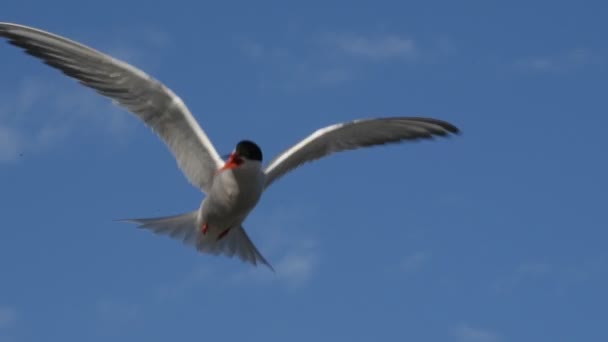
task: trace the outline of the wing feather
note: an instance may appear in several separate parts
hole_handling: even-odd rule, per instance
[[[423,139],[431,139],[435,136],[445,136],[459,133],[459,129],[448,122],[430,118],[406,117],[394,117],[388,118],[366,119],[332,125],[318,130],[300,142],[280,154],[268,164],[265,170],[266,178],[265,188],[285,174],[305,163],[319,159],[333,153],[365,147]]]
[[[23,49],[29,54],[42,60],[48,65],[77,80],[82,84],[95,90],[102,95],[110,98],[140,118],[167,144],[177,161],[178,165],[192,184],[206,192],[210,187],[214,173],[222,164],[222,160],[207,136],[181,99],[168,88],[142,71],[128,64],[81,44],[51,33],[25,26],[7,23],[0,23],[0,36],[8,39],[10,43]]]

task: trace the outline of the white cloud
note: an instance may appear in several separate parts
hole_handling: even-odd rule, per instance
[[[303,222],[315,222],[314,217],[317,209],[308,206],[294,207],[283,206],[275,209],[260,222],[258,222],[261,232],[261,239],[264,243],[263,249],[276,259],[276,278],[293,287],[299,287],[311,280],[320,262],[320,254],[317,241],[313,236],[310,229],[301,229]],[[316,229],[323,229],[317,225]]]
[[[96,132],[117,137],[122,137],[128,128],[128,114],[123,110],[90,90],[83,88],[69,82],[61,83],[44,79],[25,77],[12,92],[7,93],[13,100],[0,99],[4,102],[5,107],[0,113],[0,163],[13,161],[22,154],[45,151],[59,145],[68,138],[78,132]]]
[[[257,223],[261,229],[262,242],[265,242],[264,248],[272,256],[278,257],[276,264],[277,278],[292,287],[299,287],[305,284],[313,278],[321,259],[321,255],[317,241],[313,236],[315,230],[307,229],[302,229],[303,222],[316,222],[315,218],[318,208],[299,204],[297,207],[282,206],[274,209],[261,221]],[[323,229],[323,226],[315,226],[315,229]]]
[[[233,286],[251,286],[255,284],[265,286],[275,286],[293,290],[303,287],[313,279],[320,263],[320,254],[315,240],[297,233],[287,225],[282,233],[271,227],[266,226],[269,230],[265,230],[260,239],[254,238],[260,251],[274,267],[274,273],[263,265],[254,266],[234,258],[214,261],[213,258],[226,259],[223,255],[213,256],[207,254],[204,263],[195,265],[191,270],[155,290],[155,296],[158,301],[170,301],[187,295],[193,291],[199,291],[200,287],[211,283],[216,284],[228,283]],[[230,263],[229,268],[223,265]]]
[[[171,42],[171,37],[167,32],[158,27],[143,25],[128,27],[114,27],[108,30],[87,32],[87,38],[91,38],[81,41],[100,51],[131,64],[146,72],[150,71],[149,68],[155,68],[159,64],[163,50],[167,49]]]
[[[2,306],[0,306],[0,329],[6,329],[11,327],[15,325],[17,320],[17,314],[16,310],[10,307]]]
[[[334,57],[337,51],[342,58],[346,55],[361,60],[370,60],[377,61],[406,59],[410,60],[419,55],[420,51],[414,39],[394,34],[377,34],[325,33],[308,39],[303,38],[291,39],[285,45],[267,45],[251,39],[236,39],[236,44],[243,53],[253,59],[275,62],[279,60],[291,60],[294,65],[300,65],[304,60],[328,61]],[[445,44],[441,41],[438,48],[444,49]],[[298,42],[295,46],[294,41]]]
[[[565,52],[552,55],[540,56],[524,58],[516,62],[516,66],[522,69],[540,72],[564,72],[579,69],[593,65],[601,64],[602,58],[591,50],[582,48],[578,48]]]
[[[329,68],[325,70],[319,70],[316,76],[320,85],[337,85],[354,79],[355,77],[354,73],[350,70],[346,68],[342,67],[335,67],[333,68]]]
[[[168,32],[164,31],[162,28],[150,26],[142,26],[140,27],[135,27],[126,31],[130,33],[129,40],[136,40],[143,43],[143,44],[146,49],[150,49],[154,48],[163,49],[170,45],[171,41],[171,37]],[[121,33],[124,34],[125,30],[122,30]]]
[[[545,279],[554,271],[554,266],[548,263],[542,262],[525,262],[516,267],[512,273],[495,280],[494,288],[499,292],[506,292],[511,291],[523,284]]]
[[[205,259],[205,264],[198,264],[189,272],[180,277],[160,286],[155,291],[155,296],[158,301],[170,301],[180,297],[189,292],[196,289],[199,289],[201,284],[217,283],[220,281],[220,277],[215,273],[210,264],[212,256],[208,256],[210,259]],[[224,256],[218,256],[219,258]]]
[[[431,258],[431,254],[427,252],[420,252],[422,251],[411,254],[402,259],[400,266],[403,271],[407,273],[414,272],[422,268],[426,264],[428,263]]]
[[[23,139],[19,133],[13,128],[4,126],[0,124],[0,163],[13,161],[18,158],[22,150]]]
[[[243,39],[237,39],[236,45],[241,51],[244,55],[249,57],[255,59],[263,57],[265,52],[263,45],[257,42],[251,40]]]
[[[417,43],[411,38],[396,34],[366,34],[338,33],[324,33],[311,36],[302,36],[290,32],[288,42],[268,44],[246,38],[235,39],[236,45],[242,53],[258,64],[256,73],[260,80],[260,87],[279,87],[288,90],[299,90],[303,88],[334,86],[358,79],[370,71],[369,67],[377,63],[400,62],[421,62],[421,55],[430,60],[445,53],[445,44],[441,44],[422,52]],[[362,68],[364,62],[368,68]]]
[[[309,279],[313,271],[313,265],[315,257],[312,253],[304,253],[300,254],[294,254],[285,256],[276,267],[280,277],[285,279],[292,284],[300,284]]]
[[[297,250],[286,254],[282,258],[277,264],[276,270],[279,280],[284,281],[289,286],[293,288],[303,286],[313,277],[319,258],[318,253],[312,244],[309,248],[301,247]]]
[[[194,291],[199,291],[200,287],[211,283],[216,284],[228,283],[234,286],[251,286],[255,284],[266,286],[278,286],[293,290],[303,287],[313,278],[319,262],[319,254],[312,240],[289,243],[288,252],[282,251],[280,258],[273,260],[269,258],[275,269],[274,273],[263,265],[254,266],[247,263],[243,263],[236,258],[214,262],[213,258],[227,258],[223,255],[215,256],[207,256],[205,263],[196,265],[193,269],[182,276],[160,286],[155,291],[155,300],[162,302],[175,300],[183,296],[187,296]],[[229,268],[224,267],[218,268],[214,266],[225,262],[233,263]],[[261,252],[268,256],[263,247]]]
[[[572,289],[573,287],[582,285],[606,274],[606,266],[608,263],[604,257],[592,256],[576,260],[572,260],[566,263],[562,262],[532,261],[524,262],[517,266],[513,267],[512,271],[496,279],[493,285],[495,290],[502,293],[514,291],[536,291],[541,288],[544,293],[548,292],[554,295],[560,295]]]
[[[131,323],[139,316],[140,310],[136,305],[120,301],[107,299],[102,299],[96,303],[96,312],[100,321],[105,324],[116,326],[122,326]]]
[[[381,61],[393,59],[410,59],[417,56],[418,50],[413,39],[397,36],[399,35],[369,36],[346,34],[343,35],[333,34],[327,39],[330,43],[334,44],[337,49],[343,53],[350,56],[365,59],[376,61]]]
[[[498,334],[494,332],[476,327],[473,327],[467,324],[461,324],[452,329],[452,333],[455,338],[460,342],[497,342],[501,340]]]
[[[314,231],[324,227],[316,225],[313,229],[302,229],[304,222],[315,222],[315,216],[318,209],[312,206],[301,205],[293,207],[283,205],[264,214],[254,216],[247,225],[256,230],[258,234],[254,239],[259,250],[275,268],[275,274],[264,267],[252,267],[247,265],[232,276],[232,281],[249,283],[253,282],[268,285],[275,285],[292,289],[301,288],[313,280],[322,260],[319,245],[314,237]]]
[[[260,88],[278,87],[283,89],[290,90],[321,86],[333,86],[353,79],[354,74],[351,68],[343,65],[338,65],[329,59],[326,51],[309,42],[302,42],[300,46],[293,46],[289,47],[265,45],[250,39],[237,39],[238,47],[244,55],[250,58],[257,63],[256,72]]]
[[[270,251],[274,250],[276,252],[268,255],[280,255],[274,262],[275,273],[271,272],[264,267],[255,267],[247,266],[248,268],[234,274],[232,278],[234,281],[241,282],[245,280],[249,283],[252,281],[264,284],[279,284],[284,285],[290,289],[296,289],[305,286],[314,276],[319,264],[320,258],[320,254],[314,241],[308,238],[300,238],[294,237],[294,240],[282,240],[280,245],[268,248]]]

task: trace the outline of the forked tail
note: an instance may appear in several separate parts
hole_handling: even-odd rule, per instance
[[[256,265],[259,263],[264,264],[274,271],[273,267],[268,263],[255,246],[250,239],[242,226],[234,227],[223,237],[219,239],[211,234],[202,234],[200,229],[197,225],[197,211],[191,212],[179,215],[155,218],[128,219],[120,220],[139,224],[138,228],[144,228],[152,231],[158,234],[167,235],[172,238],[181,240],[185,243],[194,246],[198,251],[215,255],[222,254],[232,258],[235,254],[243,261]]]

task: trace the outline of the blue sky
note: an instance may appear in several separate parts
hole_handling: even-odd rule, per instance
[[[163,144],[137,120],[109,102],[7,44],[1,44],[0,119],[0,342],[178,340],[325,341],[448,341],[465,342],[544,341],[606,341],[608,270],[606,203],[608,164],[606,157],[608,66],[606,3],[599,1],[413,1],[234,2],[196,4],[177,1],[142,6],[110,0],[91,4],[60,0],[46,3],[12,2],[4,6],[1,20],[39,27],[77,40],[131,62],[167,84],[182,97],[221,152],[229,152],[242,137],[256,140],[269,158],[324,125],[360,118],[398,115],[439,117],[458,125],[465,134],[453,138],[345,153],[300,168],[271,187],[244,225],[260,249],[277,270],[276,274],[231,259],[202,255],[174,241],[112,220],[119,218],[171,215],[196,208],[203,196],[186,181]]]

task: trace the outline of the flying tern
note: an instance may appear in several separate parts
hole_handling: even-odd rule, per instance
[[[186,214],[157,218],[128,219],[143,228],[178,239],[192,245],[200,252],[214,254],[223,254],[230,257],[237,255],[241,260],[256,265],[261,263],[273,269],[249,238],[242,225],[251,211],[257,204],[263,192],[278,179],[299,166],[337,152],[378,145],[423,139],[459,133],[459,129],[450,123],[432,118],[414,117],[395,117],[364,119],[335,124],[318,130],[278,155],[263,168],[263,153],[256,143],[248,140],[240,141],[226,161],[222,159],[205,133],[181,99],[165,85],[133,66],[75,41],[36,28],[10,23],[0,23],[0,35],[29,54],[121,105],[144,122],[166,143],[189,182],[206,194],[199,208]]]

